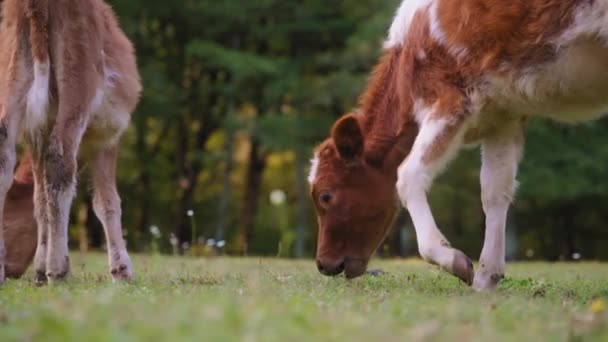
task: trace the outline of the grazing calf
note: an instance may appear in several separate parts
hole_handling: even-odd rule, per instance
[[[141,88],[132,45],[119,27],[112,9],[101,0],[4,0],[2,7],[2,22],[0,28],[0,208],[4,208],[6,194],[12,183],[15,160],[15,145],[20,134],[32,151],[34,187],[34,214],[38,228],[38,239],[34,262],[37,282],[52,282],[64,279],[69,271],[68,244],[68,216],[76,186],[77,157],[91,161],[93,174],[94,198],[94,210],[105,228],[110,268],[114,281],[132,278],[132,268],[122,235],[120,199],[115,185],[115,171],[118,140],[130,121],[130,115],[137,103]],[[4,240],[0,234],[0,281],[4,280]]]
[[[595,119],[608,110],[608,0],[405,0],[399,8],[386,41],[384,55],[375,69],[361,100],[359,114],[347,114],[336,122],[329,138],[316,149],[309,179],[319,222],[317,262],[320,271],[328,276],[345,271],[346,277],[356,277],[363,273],[371,256],[383,239],[396,212],[395,197],[408,209],[416,230],[419,252],[424,259],[455,275],[478,290],[493,290],[503,277],[505,266],[505,225],[507,212],[514,195],[516,173],[523,149],[525,121],[529,117],[538,116],[569,123]],[[481,197],[486,219],[485,241],[476,274],[469,258],[451,246],[436,225],[427,200],[427,191],[435,177],[465,144],[482,144]]]

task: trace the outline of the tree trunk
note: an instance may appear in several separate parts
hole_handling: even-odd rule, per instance
[[[404,233],[404,228],[407,224],[407,219],[408,217],[406,213],[405,209],[399,209],[398,215],[393,226],[394,233],[392,243],[394,255],[399,257],[403,257],[407,256],[407,252],[406,247],[404,243],[405,238]]]
[[[88,252],[89,242],[87,228],[86,224],[87,216],[87,205],[84,201],[80,203],[78,208],[77,217],[78,241],[78,247],[80,252]]]
[[[266,158],[264,154],[260,152],[260,144],[258,139],[251,137],[251,146],[249,156],[249,164],[247,168],[246,181],[246,186],[243,207],[241,217],[241,223],[240,236],[241,250],[243,255],[248,255],[255,218],[257,211],[259,198],[262,182],[262,177],[266,164]]]
[[[148,171],[150,166],[145,139],[146,130],[145,127],[145,122],[139,120],[135,126],[136,128],[136,147],[140,171],[137,188],[139,188],[138,199],[140,204],[138,214],[136,218],[136,231],[132,231],[128,240],[135,245],[135,249],[142,249],[142,239],[149,227],[149,209],[150,179]]]
[[[97,217],[93,210],[92,195],[88,193],[84,196],[84,201],[83,205],[86,206],[86,219],[85,224],[87,233],[88,243],[88,247],[95,249],[100,249],[105,240],[103,226]]]
[[[232,184],[231,179],[234,166],[233,153],[234,155],[234,149],[235,129],[232,124],[234,108],[234,99],[229,97],[227,108],[228,117],[225,123],[226,135],[224,146],[224,158],[225,166],[224,168],[222,194],[218,206],[218,218],[215,238],[217,242],[225,240],[225,236],[227,221],[229,214],[230,205],[232,194]],[[232,39],[232,47],[234,50],[238,50],[240,46],[240,37],[236,34]],[[217,247],[216,252],[221,254],[221,247]],[[231,78],[230,82],[232,86],[236,86]]]
[[[150,205],[149,194],[151,193],[150,180],[149,174],[145,170],[141,175],[140,179],[141,191],[139,215],[137,223],[137,228],[135,232],[133,232],[133,236],[131,240],[134,244],[137,249],[140,250],[144,247],[143,245],[143,237],[146,236],[145,232],[149,229],[150,225]]]
[[[569,201],[567,202],[560,211],[562,218],[563,225],[562,230],[564,233],[565,257],[564,255],[565,260],[574,260],[574,254],[577,253],[576,244],[576,230],[574,227],[574,209],[573,211]]]
[[[188,158],[188,149],[191,148],[186,137],[182,138],[178,146],[178,158],[179,184],[183,192],[180,197],[177,215],[175,234],[183,253],[183,245],[186,241],[191,244],[196,241],[192,241],[193,235],[190,219],[186,213],[190,210],[194,210],[194,194],[198,184],[198,177],[203,166],[202,161],[198,156],[204,153],[206,143],[212,133],[218,126],[218,122],[210,122],[203,117],[200,118],[200,126],[195,133],[193,148],[193,157]],[[187,135],[188,131],[184,121],[180,125],[180,134]],[[212,101],[211,107],[215,107],[215,101]]]
[[[297,201],[297,213],[296,234],[296,238],[294,252],[296,258],[301,258],[304,256],[308,225],[307,223],[308,213],[308,201],[306,173],[305,172],[307,156],[302,148],[296,150],[296,179]]]
[[[226,131],[226,136],[224,146],[224,152],[225,164],[223,178],[223,188],[218,207],[218,217],[215,240],[220,241],[225,240],[226,224],[227,224],[226,220],[229,215],[230,202],[232,194],[232,185],[231,178],[234,165],[233,157],[234,145],[234,133],[233,129],[229,127]]]
[[[178,140],[176,155],[176,165],[178,176],[178,181],[179,187],[182,191],[178,201],[178,206],[176,216],[176,224],[174,228],[174,233],[178,242],[178,249],[181,255],[183,243],[185,242],[189,242],[191,235],[188,228],[188,223],[186,219],[186,211],[190,209],[191,205],[191,195],[193,191],[193,185],[189,182],[188,171],[188,153],[189,145],[187,128],[184,122],[180,122],[178,130],[179,142]]]

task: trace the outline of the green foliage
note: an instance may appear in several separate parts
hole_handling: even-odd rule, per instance
[[[144,87],[142,101],[134,114],[131,128],[123,139],[119,168],[119,185],[123,199],[123,218],[131,247],[138,250],[173,251],[169,242],[172,233],[182,242],[191,242],[192,228],[186,212],[193,209],[200,239],[225,235],[229,252],[239,252],[243,233],[250,228],[250,254],[275,255],[280,240],[300,229],[296,239],[304,239],[305,255],[314,254],[316,223],[307,195],[306,162],[314,146],[326,137],[334,120],[357,106],[357,98],[381,50],[381,44],[400,0],[323,1],[319,0],[288,1],[194,0],[172,2],[153,0],[112,1],[126,32],[135,44]],[[608,120],[573,127],[536,120],[529,125],[525,157],[520,172],[520,189],[509,219],[510,240],[508,248],[513,259],[533,254],[533,258],[568,259],[578,252],[585,258],[608,258],[605,204],[608,200],[608,183],[605,179],[608,162]],[[482,245],[484,219],[479,197],[478,173],[479,163],[478,150],[465,151],[437,181],[430,196],[439,226],[452,242],[475,259]],[[276,209],[267,202],[268,195],[274,188],[287,192],[287,233],[280,233]],[[383,250],[391,255],[403,239],[409,255],[416,252],[413,230],[406,219],[405,236],[394,233]],[[149,230],[152,225],[160,227],[161,237],[152,239]],[[262,183],[256,188],[252,170],[261,174]]]
[[[396,1],[368,0],[351,4],[310,0],[298,3],[272,0],[249,2],[196,0],[172,4],[156,1],[133,0],[114,4],[123,26],[135,44],[144,87],[142,101],[133,117],[133,126],[123,141],[119,182],[123,198],[124,223],[131,228],[129,236],[136,248],[145,249],[150,240],[149,227],[153,225],[160,227],[162,238],[153,240],[155,249],[170,251],[169,238],[171,234],[190,240],[188,210],[194,210],[201,235],[207,238],[215,235],[220,213],[217,203],[220,196],[229,196],[225,221],[229,245],[237,243],[244,199],[248,184],[243,181],[249,161],[245,156],[252,141],[260,142],[262,160],[276,154],[293,151],[308,155],[315,144],[325,138],[333,119],[353,108],[370,68],[380,51],[380,44]],[[261,172],[276,174],[273,178],[265,177],[259,196],[261,203],[255,213],[253,239],[254,253],[276,254],[276,216],[265,202],[268,192],[279,187],[288,193],[289,207],[288,227],[294,226],[295,208],[293,201],[309,200],[295,197],[294,158],[275,164],[271,163]],[[232,139],[234,147],[229,153],[234,165],[229,176],[231,191],[227,195],[221,181],[227,165],[226,139]],[[314,220],[309,210],[302,224],[308,227],[309,248],[314,245]]]

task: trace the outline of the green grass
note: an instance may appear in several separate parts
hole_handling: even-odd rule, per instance
[[[608,300],[608,264],[592,263],[570,264],[527,263],[508,265],[508,276],[497,293],[474,293],[455,279],[419,261],[375,261],[372,266],[381,268],[390,273],[377,277],[367,276],[350,282],[341,277],[327,278],[318,274],[312,261],[290,261],[270,259],[197,259],[154,256],[134,256],[137,278],[133,284],[111,285],[106,269],[105,256],[100,254],[72,254],[72,276],[69,283],[51,287],[35,287],[30,273],[23,279],[10,281],[0,289],[0,341],[24,340],[65,341],[121,341],[125,340],[168,341],[192,340],[199,341],[402,341],[430,340],[529,341],[608,340],[608,315],[604,312],[592,314],[592,301],[599,307]]]

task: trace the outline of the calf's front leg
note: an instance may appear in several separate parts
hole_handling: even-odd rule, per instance
[[[397,189],[402,202],[409,212],[415,227],[420,255],[428,262],[439,266],[444,270],[456,276],[469,285],[472,285],[474,274],[473,266],[469,258],[462,252],[451,247],[448,241],[438,228],[434,220],[427,198],[427,191],[437,173],[446,165],[459,149],[462,143],[464,119],[449,120],[429,117],[420,125],[419,133],[408,157],[399,168],[398,173]]]
[[[473,288],[479,291],[494,290],[504,276],[505,266],[505,236],[507,213],[513,198],[515,190],[517,168],[521,159],[524,141],[522,123],[517,121],[504,125],[501,131],[484,140],[482,144],[482,166],[480,176],[482,204],[486,219],[486,228],[483,249],[480,257],[479,266],[474,279]]]

